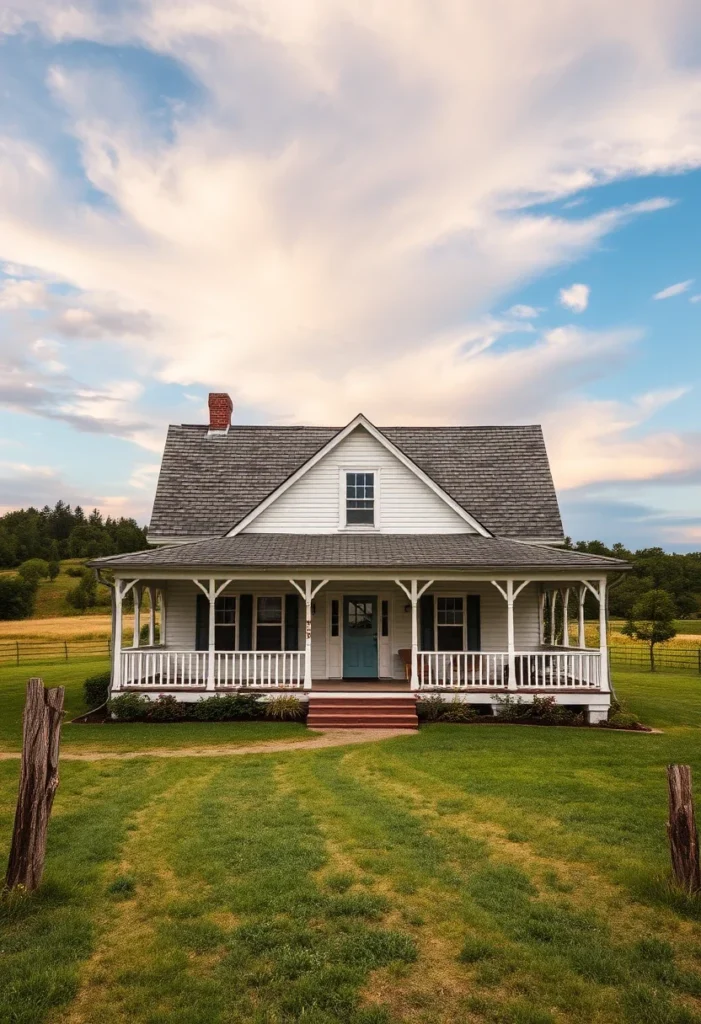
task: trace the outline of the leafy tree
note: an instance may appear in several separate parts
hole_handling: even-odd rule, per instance
[[[631,618],[621,631],[635,639],[647,642],[649,646],[651,672],[655,672],[655,663],[654,650],[656,645],[673,638],[677,632],[673,621],[677,612],[673,600],[665,590],[658,588],[647,591],[634,605]]]
[[[36,587],[42,579],[48,578],[49,574],[49,566],[48,562],[40,558],[32,558],[22,563],[19,567],[18,572],[21,577],[28,582],[33,582]]]
[[[57,560],[51,560],[48,564],[48,575],[50,580],[52,581],[56,579],[60,572],[60,562]]]
[[[94,607],[97,603],[97,582],[95,576],[90,570],[86,570],[79,582],[67,593],[66,598],[67,602],[77,610],[84,611],[89,608]]]
[[[40,510],[32,507],[7,513],[0,518],[0,567],[15,567],[28,560],[38,558],[51,562],[70,557],[85,558],[137,550],[147,547],[146,532],[134,519],[103,517],[99,510],[94,509],[88,515],[79,507],[74,508],[60,500],[53,508],[46,506]]]
[[[34,609],[36,586],[33,582],[25,580],[18,576],[0,576],[0,620],[10,620],[30,617]]]

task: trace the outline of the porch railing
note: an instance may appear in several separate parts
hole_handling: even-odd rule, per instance
[[[209,656],[208,651],[181,651],[161,649],[137,649],[121,651],[121,687],[166,688],[205,688],[208,680]],[[214,655],[214,687],[259,687],[302,688],[304,680],[305,651],[270,652],[218,651]]]
[[[219,687],[256,687],[301,688],[304,682],[305,651],[265,652],[226,651],[215,653],[215,684]]]
[[[509,689],[509,660],[507,652],[423,652],[418,652],[419,688],[498,689]],[[562,651],[516,652],[514,659],[515,689],[599,689],[601,684],[600,655],[598,651],[571,650]]]
[[[132,649],[121,651],[121,687],[168,688],[174,687],[186,689],[206,686],[208,667],[208,653],[204,651],[189,651]]]

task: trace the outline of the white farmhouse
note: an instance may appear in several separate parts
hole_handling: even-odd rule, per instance
[[[608,577],[628,567],[621,561],[563,550],[563,527],[540,426],[378,428],[360,414],[343,428],[232,425],[229,395],[211,394],[209,424],[171,426],[168,433],[149,532],[154,549],[96,560],[92,565],[114,576],[114,650],[111,690],[179,694],[184,700],[239,689],[269,694],[292,691],[309,700],[311,724],[415,724],[415,696],[439,691],[448,697],[491,706],[507,692],[528,700],[549,693],[561,704],[585,709],[590,723],[604,720],[611,702],[606,641]],[[585,646],[584,601],[592,593],[598,606],[601,639],[596,649]],[[131,592],[136,611],[133,644],[122,646],[122,610]],[[150,594],[148,640],[140,643],[140,608],[144,591]],[[157,638],[154,608],[161,607]]]

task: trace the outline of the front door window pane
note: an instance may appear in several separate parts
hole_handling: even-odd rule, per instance
[[[373,624],[373,603],[370,601],[363,601],[349,600],[348,605],[348,625],[350,629],[371,629]]]

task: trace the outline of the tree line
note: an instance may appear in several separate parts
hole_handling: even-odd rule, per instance
[[[632,569],[619,580],[613,580],[609,590],[609,610],[612,618],[630,619],[635,605],[650,590],[663,590],[668,594],[673,604],[675,617],[681,619],[701,617],[701,551],[684,554],[670,554],[658,547],[646,548],[632,551],[619,542],[610,547],[597,540],[572,542],[568,537],[565,545],[571,550],[622,559],[632,564]],[[592,617],[596,617],[592,606]]]
[[[0,518],[0,568],[14,568],[31,559],[38,558],[50,563],[69,558],[91,558],[129,552],[146,548],[146,529],[139,526],[133,518],[105,518],[97,508],[88,514],[79,506],[72,507],[67,503],[59,500],[54,507],[45,506],[41,509],[31,507],[7,513]]]

